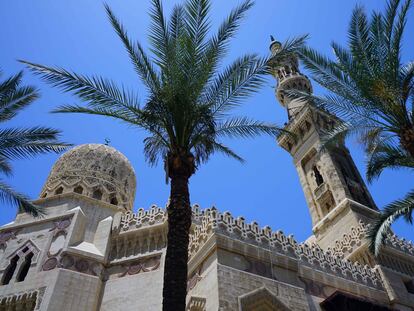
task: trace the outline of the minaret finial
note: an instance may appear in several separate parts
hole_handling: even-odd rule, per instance
[[[272,35],[270,35],[271,42],[274,42],[275,40],[274,36]]]

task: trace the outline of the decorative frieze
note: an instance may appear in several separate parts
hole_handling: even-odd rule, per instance
[[[152,257],[141,259],[137,261],[134,261],[125,265],[122,265],[123,272],[119,274],[118,275],[119,278],[124,277],[128,275],[133,275],[141,273],[144,273],[157,270],[160,267],[161,255],[157,255]]]
[[[38,289],[30,291],[22,292],[15,293],[15,294],[3,297],[0,297],[0,310],[14,310],[29,311],[33,311],[40,310],[42,299],[45,291],[45,287],[43,287]]]
[[[68,254],[63,254],[65,255],[54,257],[50,257],[46,259],[42,266],[42,271],[48,271],[52,270],[56,268],[61,268],[70,270],[95,276],[101,276],[103,270],[103,266],[102,264],[92,260]]]

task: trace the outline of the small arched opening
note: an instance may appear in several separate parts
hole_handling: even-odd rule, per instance
[[[103,195],[102,191],[99,189],[98,189],[94,191],[92,196],[94,199],[101,200]]]
[[[34,254],[31,252],[26,255],[25,260],[22,265],[17,275],[16,280],[17,282],[21,282],[24,281],[27,275],[31,265]]]
[[[17,266],[17,264],[19,260],[19,256],[16,254],[10,261],[10,262],[4,273],[2,281],[2,285],[8,285],[13,276]]]
[[[58,195],[63,193],[63,187],[62,186],[58,187],[55,191],[55,194]]]
[[[317,186],[319,186],[323,184],[324,182],[323,176],[321,174],[319,170],[316,165],[313,167],[313,171],[315,179]]]
[[[118,205],[118,198],[117,200],[116,196],[112,196],[114,197],[111,197],[110,202],[110,204],[114,205]]]
[[[74,188],[74,192],[80,194],[84,193],[83,192],[83,187],[82,186],[78,186]]]

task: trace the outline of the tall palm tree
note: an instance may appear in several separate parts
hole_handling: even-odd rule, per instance
[[[10,161],[17,159],[28,158],[40,154],[50,152],[60,152],[69,146],[59,141],[58,138],[60,131],[45,127],[19,128],[7,128],[0,129],[0,173],[9,177],[12,173],[12,167]],[[38,91],[33,86],[21,86],[23,71],[0,82],[0,124],[10,120],[39,97]],[[30,202],[29,198],[23,194],[16,191],[9,185],[0,179],[0,201],[17,206],[20,210],[36,216],[43,214],[42,209]]]
[[[403,36],[411,1],[389,0],[384,13],[374,11],[369,19],[361,6],[357,6],[353,11],[348,32],[348,47],[343,47],[333,41],[331,45],[335,59],[331,60],[311,48],[302,48],[297,52],[314,80],[330,92],[324,96],[314,96],[302,93],[290,94],[292,96],[299,96],[312,102],[317,106],[328,110],[345,120],[325,135],[325,146],[330,146],[348,136],[357,136],[364,147],[369,157],[367,175],[369,182],[378,177],[384,168],[412,167],[414,155],[414,61],[402,64],[401,57]],[[414,201],[413,191],[403,200],[397,201],[388,206],[374,226],[371,234],[372,248],[377,250],[390,225],[398,216],[405,215],[406,219],[411,221],[412,202],[409,209],[407,204]]]
[[[142,107],[133,92],[118,87],[111,81],[98,77],[88,77],[61,69],[25,62],[34,72],[53,85],[77,95],[87,106],[64,106],[54,111],[61,113],[81,113],[111,117],[145,130],[150,135],[144,139],[144,152],[149,163],[155,165],[159,159],[163,160],[167,177],[172,182],[168,208],[168,241],[164,271],[163,310],[185,310],[189,233],[192,215],[189,195],[188,182],[200,164],[206,162],[214,152],[222,153],[239,161],[244,160],[219,140],[223,138],[255,137],[260,134],[276,135],[281,131],[277,126],[245,117],[231,117],[231,110],[239,106],[245,98],[258,90],[265,80],[267,59],[251,54],[240,57],[219,73],[220,63],[226,55],[230,40],[235,34],[244,15],[253,5],[252,0],[246,0],[232,11],[219,28],[217,34],[208,39],[210,24],[209,16],[211,0],[187,0],[184,5],[176,5],[168,21],[165,19],[161,0],[151,0],[151,22],[149,37],[151,56],[146,53],[139,42],[131,40],[123,26],[106,4],[105,9],[112,25],[124,45],[135,70],[146,88],[147,97]],[[286,43],[280,57],[285,56],[303,43],[304,38],[297,38]]]

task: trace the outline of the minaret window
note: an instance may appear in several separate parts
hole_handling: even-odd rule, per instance
[[[313,168],[313,171],[315,179],[317,186],[319,186],[323,184],[324,182],[323,176],[321,174],[319,170],[315,165]]]
[[[27,275],[30,268],[33,256],[33,254],[31,251],[30,253],[26,255],[25,260],[21,267],[16,279],[17,282],[21,282],[24,281]]]
[[[6,269],[3,277],[2,284],[3,285],[8,285],[13,276],[16,269],[19,258],[19,257],[20,256],[16,255],[11,259],[10,263]]]
[[[55,193],[56,195],[64,193],[63,192],[63,187],[60,187],[56,189]]]

